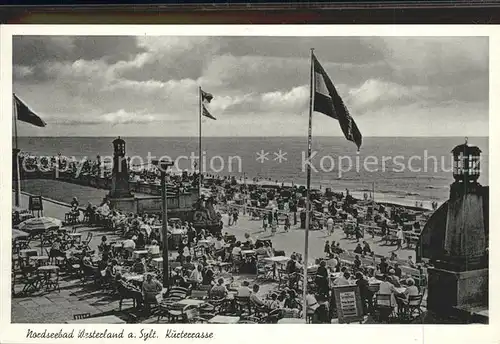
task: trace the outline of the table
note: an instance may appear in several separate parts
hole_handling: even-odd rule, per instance
[[[157,269],[162,270],[163,268],[163,257],[158,257],[160,258],[153,258],[152,261],[153,264]]]
[[[277,256],[273,257],[267,257],[262,260],[273,263],[284,263],[290,260],[291,258],[284,256]]]
[[[268,263],[272,263],[273,265],[273,279],[276,280],[276,276],[277,264],[283,264],[288,262],[291,258],[284,256],[277,256],[273,257],[269,257],[263,258],[263,262],[264,261]]]
[[[211,243],[211,241],[205,239],[203,240],[199,240],[198,243],[200,245],[209,246]]]
[[[37,250],[35,249],[23,249],[19,251],[19,255],[22,256],[26,257],[31,256],[37,255]]]
[[[217,315],[207,321],[210,323],[219,324],[237,324],[240,319],[240,317],[236,316],[227,316]]]
[[[73,239],[78,241],[78,244],[82,243],[81,242],[82,233],[69,233],[68,236],[69,236]]]
[[[149,254],[153,255],[157,255],[160,254],[160,247],[157,245],[149,245],[145,247]]]
[[[134,259],[141,258],[148,255],[148,251],[146,250],[135,250],[137,251],[133,251],[133,257]]]
[[[183,299],[185,300],[181,300],[175,303],[177,305],[187,306],[191,306],[198,307],[206,303],[206,301],[193,299]]]
[[[83,319],[66,321],[66,324],[119,324],[126,324],[126,321],[125,321],[114,315],[106,315],[108,316],[94,317]]]

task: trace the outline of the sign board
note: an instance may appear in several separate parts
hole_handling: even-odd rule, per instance
[[[29,210],[32,211],[43,211],[43,205],[42,196],[29,196]]]
[[[338,318],[339,323],[346,323],[362,321],[363,319],[363,310],[362,303],[360,295],[359,287],[356,285],[349,285],[347,286],[338,286],[334,287],[335,299],[337,308]]]

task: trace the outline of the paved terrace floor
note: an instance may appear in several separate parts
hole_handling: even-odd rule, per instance
[[[11,318],[12,323],[61,323],[73,319],[73,314],[88,313],[95,315],[115,314],[128,321],[127,312],[118,312],[119,306],[119,301],[103,292],[88,285],[83,287],[81,282],[73,277],[62,275],[60,292],[39,292],[26,297],[16,297],[12,299]],[[269,231],[265,233],[261,228],[261,221],[251,221],[248,216],[242,215],[237,225],[227,227],[227,217],[223,217],[225,225],[224,231],[235,235],[239,240],[243,240],[245,233],[250,233],[254,238],[271,239],[276,250],[284,250],[287,255],[293,252],[304,252],[304,231],[293,227],[289,232],[284,232],[282,228],[272,237]],[[345,240],[343,233],[337,232],[330,236],[323,231],[311,231],[309,238],[309,252],[311,259],[323,257],[323,248],[325,240],[333,240],[340,241],[343,249],[353,249],[356,245],[355,240]],[[107,235],[109,242],[122,239],[113,233],[99,228],[83,226],[78,228],[78,232],[83,232],[83,239],[89,231],[93,232],[93,238],[90,246],[95,250],[103,235]],[[57,218],[64,219],[64,214],[68,211],[67,207],[44,200],[44,215]],[[366,237],[366,241],[370,243],[376,254],[389,255],[395,246],[380,246],[378,242],[379,238]],[[264,295],[271,289],[276,287],[276,283],[258,283],[262,285],[261,291]],[[414,251],[408,250],[401,250],[397,252],[400,258],[405,259],[410,255],[414,256]],[[140,322],[149,323],[156,323],[156,317],[141,318],[141,314],[137,314]],[[28,207],[28,196],[23,194],[21,198],[21,207]],[[234,276],[236,280],[253,280],[253,275]],[[131,301],[124,301],[123,309],[132,312],[132,306]],[[22,290],[22,285],[18,284],[14,287],[16,293]],[[32,248],[40,248],[36,246]]]

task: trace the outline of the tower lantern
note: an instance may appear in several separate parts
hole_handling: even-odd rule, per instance
[[[462,183],[476,183],[480,175],[480,160],[481,150],[476,146],[470,146],[466,139],[465,143],[457,146],[452,150],[453,158],[453,175],[455,182]]]
[[[114,155],[117,156],[124,157],[125,155],[125,141],[119,137],[113,141],[114,151]]]

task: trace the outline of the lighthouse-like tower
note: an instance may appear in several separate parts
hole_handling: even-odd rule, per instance
[[[108,198],[110,200],[112,208],[128,212],[136,212],[135,198],[130,191],[129,181],[128,164],[126,156],[125,141],[119,137],[112,142],[114,151],[113,156],[112,178],[111,189]]]
[[[453,175],[454,181],[450,186],[450,198],[436,210],[429,219],[421,234],[417,256],[429,259],[434,266],[428,269],[428,286],[427,309],[435,314],[446,316],[468,317],[479,309],[483,312],[488,309],[488,258],[489,218],[489,188],[477,183],[480,176],[480,159],[481,151],[478,147],[469,145],[467,141],[463,144],[459,145],[452,150],[453,158]]]
[[[128,166],[125,151],[125,141],[119,137],[112,142],[114,150],[113,157],[112,182],[110,194],[110,198],[114,198],[133,197],[130,191],[129,182]]]

